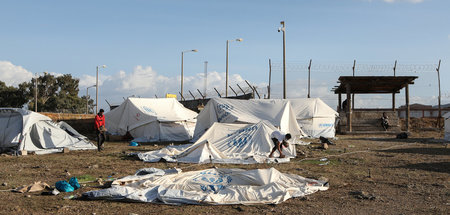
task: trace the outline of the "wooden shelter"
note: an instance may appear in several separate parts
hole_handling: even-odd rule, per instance
[[[417,76],[340,76],[338,82],[340,85],[335,87],[334,90],[335,94],[338,94],[338,100],[339,104],[338,108],[339,113],[342,109],[342,94],[347,94],[347,105],[345,110],[346,114],[347,122],[347,131],[352,133],[352,111],[354,108],[354,96],[350,95],[359,94],[392,94],[392,111],[395,111],[395,94],[400,92],[401,89],[405,88],[406,117],[406,130],[409,131],[409,117],[410,113],[409,104],[409,85],[414,84],[414,80],[418,78]]]

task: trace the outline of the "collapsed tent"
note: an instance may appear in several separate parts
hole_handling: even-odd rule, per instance
[[[320,191],[328,189],[328,183],[316,180],[305,178],[298,175],[282,173],[273,168],[248,170],[238,169],[210,169],[186,172],[182,173],[180,169],[172,169],[164,170],[153,168],[145,168],[137,171],[135,175],[129,176],[113,181],[111,188],[83,193],[83,197],[93,199],[121,200],[153,203],[176,204],[203,204],[212,205],[243,204],[247,205],[254,204],[278,204],[290,198],[305,196]]]
[[[186,108],[174,98],[129,98],[118,107],[105,114],[106,126],[109,133],[116,135],[124,135],[128,132],[135,138],[134,141],[144,142],[165,141],[184,141],[192,139],[197,113]]]
[[[298,124],[302,130],[306,135],[310,137],[317,138],[321,136],[330,138],[331,137],[335,137],[335,126],[336,118],[340,115],[325,103],[319,98],[300,98],[298,99],[286,99],[290,102]],[[277,99],[270,100],[257,100],[262,102],[267,101],[272,101]],[[277,100],[284,101],[279,99]]]
[[[447,113],[443,116],[444,120],[445,131],[444,138],[445,140],[450,141],[450,112]]]
[[[262,120],[266,120],[274,126],[279,128],[282,132],[291,133],[293,137],[302,136],[303,133],[296,121],[295,115],[289,101],[283,100],[271,100],[267,101],[261,100],[240,100],[234,99],[212,98],[198,115],[194,135],[194,140],[197,140],[202,135],[216,122],[223,123],[241,123],[252,124],[260,122]]]
[[[65,147],[71,150],[81,150],[96,149],[96,146],[90,142],[87,138],[81,135],[74,129],[65,122],[55,123],[48,117],[38,113],[21,109],[13,108],[0,108],[0,151],[14,150],[17,151],[23,150],[36,153],[37,154],[44,154],[62,151]]]
[[[270,162],[289,162],[290,158],[296,157],[295,144],[289,144],[288,148],[283,148],[283,153],[287,156],[284,158],[267,158],[275,144],[270,137],[271,133],[277,129],[267,121],[261,121],[255,124],[241,124],[219,123],[214,123],[202,137],[193,144],[189,144],[178,146],[169,146],[159,150],[136,154],[140,159],[146,162],[157,162],[162,159],[169,162],[198,163],[225,163],[246,164]],[[278,157],[280,153],[276,152],[273,156]]]

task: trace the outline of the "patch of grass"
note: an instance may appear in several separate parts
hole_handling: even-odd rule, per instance
[[[86,174],[84,175],[78,176],[77,178],[80,183],[84,182],[95,181],[96,179],[96,178],[90,175]]]

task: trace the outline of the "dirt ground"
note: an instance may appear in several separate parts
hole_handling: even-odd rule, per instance
[[[316,149],[314,145],[307,147],[297,147],[297,151],[305,152],[305,156],[300,156],[289,163],[281,164],[233,165],[216,165],[217,167],[250,169],[274,167],[282,172],[292,173],[311,178],[326,177],[330,183],[329,190],[315,193],[304,198],[294,198],[277,205],[252,205],[208,206],[188,205],[176,206],[141,203],[117,202],[98,200],[93,201],[78,199],[65,200],[64,197],[74,194],[80,196],[83,192],[101,188],[95,183],[90,183],[73,193],[62,193],[57,196],[45,196],[40,193],[16,193],[7,190],[37,181],[43,181],[53,186],[58,180],[68,180],[71,176],[107,179],[109,175],[113,178],[134,174],[137,169],[148,167],[165,168],[178,167],[186,171],[210,168],[211,164],[198,165],[169,163],[145,163],[134,158],[126,156],[129,152],[154,150],[163,147],[165,144],[147,144],[137,147],[128,146],[128,142],[107,142],[105,152],[89,151],[73,151],[63,154],[17,156],[0,155],[1,170],[0,175],[0,214],[157,214],[448,214],[450,210],[450,147],[446,148],[439,138],[443,137],[442,133],[431,131],[424,131],[411,134],[410,138],[403,140],[395,139],[395,136],[379,135],[337,136],[336,144],[325,151]],[[319,159],[327,157],[329,161],[319,161]],[[72,175],[67,176],[66,170]]]

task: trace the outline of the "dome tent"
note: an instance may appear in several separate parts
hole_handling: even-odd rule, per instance
[[[96,149],[98,148],[85,137],[81,135],[66,123],[62,122],[58,123],[54,122],[48,117],[38,113],[26,110],[15,108],[0,108],[0,147],[1,151],[6,151],[10,150],[19,151],[24,150],[30,152],[34,152],[37,154],[45,154],[59,152],[66,148],[70,150],[81,150]]]
[[[197,115],[197,113],[186,108],[174,98],[127,98],[120,106],[105,114],[106,127],[109,133],[117,135],[125,135],[129,131],[131,135],[135,138],[134,141],[143,142],[166,141],[183,141],[190,140],[192,137]]]

